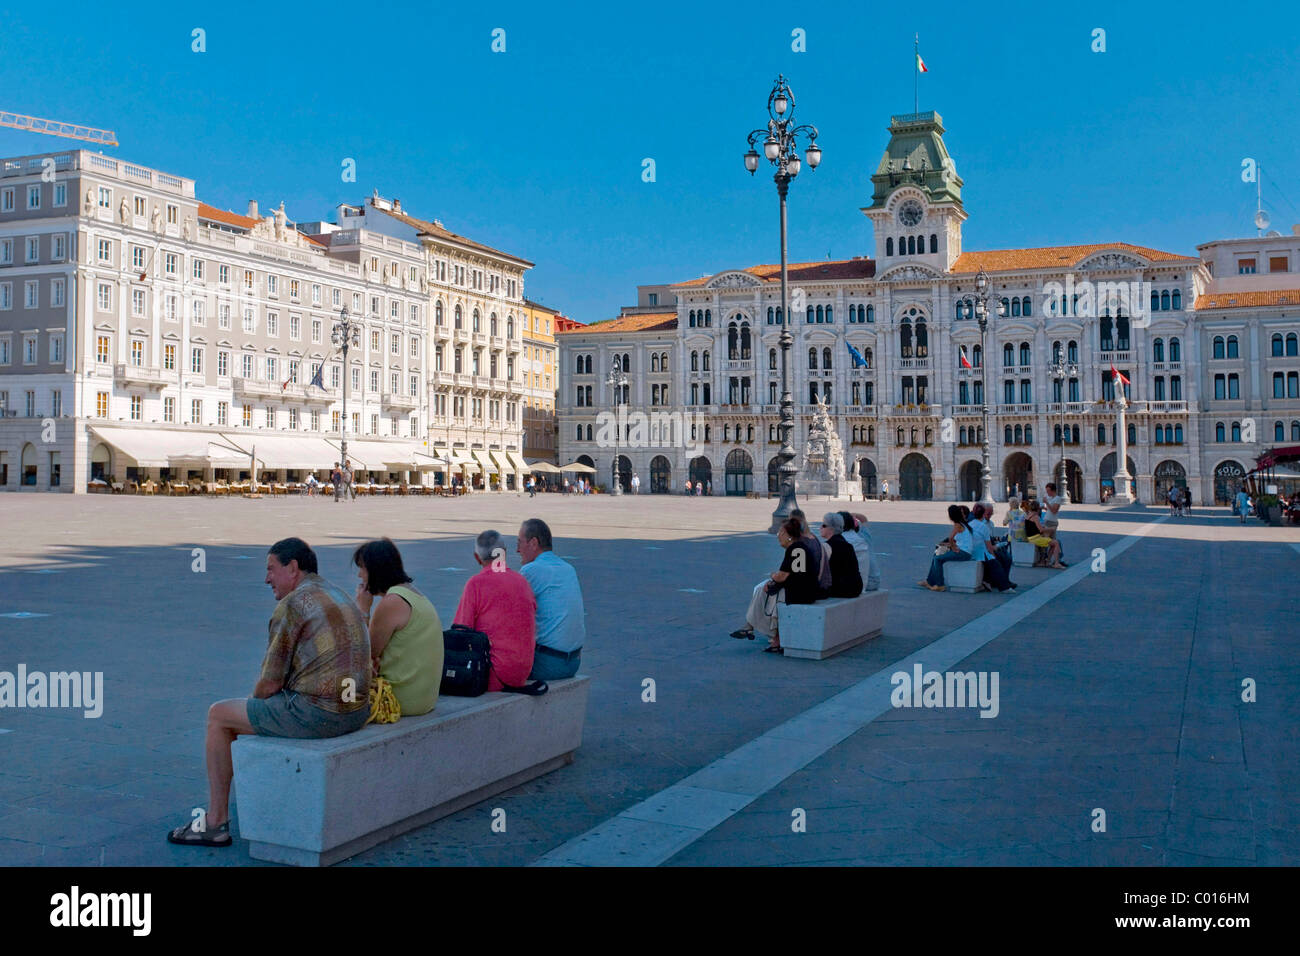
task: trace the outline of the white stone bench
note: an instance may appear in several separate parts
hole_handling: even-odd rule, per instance
[[[1017,541],[1013,540],[1011,544],[1013,565],[1019,567],[1030,567],[1034,566],[1036,551],[1036,546],[1026,541]]]
[[[319,741],[241,735],[232,747],[239,836],[249,840],[252,858],[297,865],[326,866],[570,763],[581,742],[590,678],[580,676],[550,683],[549,693],[536,697],[493,692],[476,698],[440,697],[434,712],[385,725],[370,725],[352,734]]]
[[[974,593],[983,584],[983,562],[971,560],[965,561],[951,561],[943,563],[944,584],[949,591],[964,593]]]
[[[806,605],[780,604],[778,624],[781,644],[787,657],[821,660],[863,643],[882,633],[888,604],[888,590],[866,591],[856,598],[828,598]]]

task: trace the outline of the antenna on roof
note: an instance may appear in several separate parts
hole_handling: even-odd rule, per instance
[[[1256,171],[1257,199],[1257,210],[1254,217],[1254,222],[1258,231],[1262,235],[1269,227],[1271,220],[1267,212],[1262,209],[1262,176],[1260,175],[1262,171],[1262,166],[1257,166]]]

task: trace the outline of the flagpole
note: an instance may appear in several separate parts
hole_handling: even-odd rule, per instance
[[[914,114],[919,113],[919,33],[915,33],[914,39]]]

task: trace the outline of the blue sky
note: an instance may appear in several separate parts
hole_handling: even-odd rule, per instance
[[[790,201],[791,261],[872,255],[869,179],[885,147],[890,114],[912,112],[914,31],[930,72],[921,77],[920,108],[939,110],[965,190],[967,250],[1119,240],[1190,254],[1201,241],[1251,234],[1256,188],[1240,179],[1244,157],[1264,168],[1264,203],[1281,231],[1300,221],[1300,99],[1295,95],[1300,11],[1281,3],[1260,18],[1220,4],[1003,4],[972,18],[969,4],[673,4],[480,4],[454,9],[428,3],[324,3],[163,5],[128,13],[108,5],[34,5],[3,15],[0,48],[0,108],[114,129],[122,145],[111,154],[195,179],[205,202],[242,212],[251,197],[267,208],[283,200],[292,219],[332,218],[334,204],[379,191],[418,215],[537,263],[525,278],[526,294],[584,322],[607,318],[635,300],[635,284],[672,281],[778,259],[777,200],[770,174],[746,175],[741,160],[748,131],[766,121],[765,100],[778,71],[790,77],[801,120],[820,127],[824,164],[795,180]],[[50,152],[74,141],[0,129],[0,156]],[[205,29],[207,52],[191,52],[191,29]],[[340,180],[345,157],[357,160],[357,183]],[[505,29],[506,53],[492,53],[492,30]],[[1093,29],[1106,30],[1106,52],[1091,52]],[[655,159],[656,182],[642,182],[642,159]],[[805,30],[807,52],[791,51],[794,29]]]

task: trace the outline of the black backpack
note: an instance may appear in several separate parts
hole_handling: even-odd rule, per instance
[[[441,695],[475,697],[486,692],[491,671],[490,640],[486,634],[462,625],[454,625],[444,631],[444,662],[440,690]],[[502,691],[538,696],[547,692],[548,686],[545,681],[538,680],[520,687],[504,685]]]

